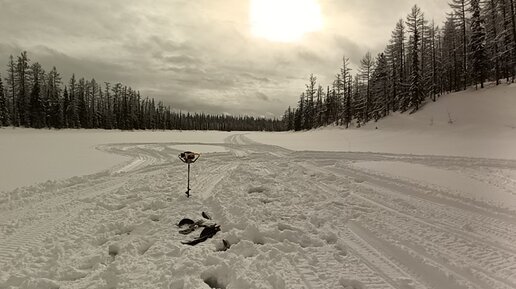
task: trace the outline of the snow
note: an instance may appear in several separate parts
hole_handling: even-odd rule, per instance
[[[18,187],[51,180],[68,178],[79,175],[92,174],[129,160],[126,156],[115,154],[107,154],[94,148],[100,145],[118,143],[154,143],[177,142],[192,143],[207,142],[220,143],[229,134],[216,132],[176,131],[167,132],[163,131],[133,132],[128,132],[97,130],[48,130],[0,128],[0,165],[0,181],[0,190],[11,190]],[[219,148],[201,146],[195,146],[194,150],[214,152],[223,150]]]
[[[441,188],[441,190],[449,194],[461,194],[461,197],[493,204],[496,206],[516,210],[516,194],[512,191],[495,188],[491,185],[475,179],[463,173],[445,169],[435,168],[426,165],[406,163],[398,161],[367,161],[354,163],[353,166],[361,169],[383,174],[387,174],[395,178],[402,178],[406,180]]]
[[[471,88],[467,91],[441,96],[437,103],[430,102],[425,105],[422,110],[414,114],[401,113],[395,113],[381,120],[376,123],[372,122],[359,129],[353,128],[346,130],[342,127],[326,128],[312,131],[297,133],[288,132],[275,134],[263,133],[251,133],[246,136],[257,142],[276,145],[295,150],[373,152],[384,153],[430,155],[449,155],[469,157],[476,157],[510,159],[516,159],[516,150],[513,146],[516,142],[516,84],[511,84],[480,90]]]
[[[419,114],[394,115],[372,126],[349,130],[334,128],[298,133],[190,132],[143,132],[0,129],[0,184],[6,191],[0,193],[0,288],[168,288],[178,289],[193,288],[272,288],[276,289],[305,288],[463,288],[508,289],[516,287],[516,164],[514,148],[508,146],[513,140],[513,129],[505,126],[516,118],[511,109],[514,86],[504,86],[482,91],[473,91],[444,96],[440,102],[427,104]],[[176,224],[183,218],[202,220],[201,212],[207,212],[222,229],[212,238],[193,247],[181,244],[199,235],[200,229],[188,235],[180,234]],[[186,198],[186,166],[176,156],[182,149],[202,152],[201,158],[191,166],[191,198]],[[501,110],[496,121],[467,115],[478,107],[488,112],[495,109],[495,102]],[[447,113],[436,113],[451,110],[456,122],[447,124]],[[460,108],[465,98],[471,99],[471,109]],[[425,120],[431,115],[436,118],[430,128]],[[403,117],[415,121],[403,126]],[[493,147],[480,149],[483,143]],[[481,103],[488,95],[492,100]]]
[[[177,145],[173,146],[170,146],[170,148],[175,149],[181,151],[192,151],[198,153],[208,153],[221,152],[225,152],[229,151],[224,147],[222,146],[208,145]]]

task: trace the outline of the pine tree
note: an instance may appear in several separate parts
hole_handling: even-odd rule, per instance
[[[388,94],[389,74],[390,74],[388,65],[387,60],[383,52],[377,58],[376,62],[377,64],[372,76],[372,90],[373,108],[372,112],[373,118],[377,121],[381,118],[385,117],[388,113],[388,107],[389,101]]]
[[[398,110],[399,105],[396,103],[405,98],[407,94],[406,90],[405,67],[404,63],[405,61],[405,28],[403,20],[401,19],[397,22],[395,30],[392,33],[390,43],[387,48],[387,55],[386,55],[391,67],[390,102],[390,109],[394,111]]]
[[[7,100],[3,84],[1,76],[0,77],[0,127],[3,126],[9,126],[10,124],[10,118],[9,111],[7,103]]]
[[[44,110],[40,94],[41,93],[40,86],[39,78],[36,73],[34,76],[34,83],[31,91],[30,98],[30,126],[36,128],[41,128],[45,126],[45,122],[43,114],[44,114]]]
[[[436,95],[440,95],[439,72],[441,69],[440,64],[441,66],[441,57],[438,52],[440,49],[440,30],[438,25],[437,27],[432,19],[432,23],[430,28],[431,48],[431,82],[430,89],[431,93],[432,101],[436,102]]]
[[[289,106],[287,110],[285,111],[282,119],[284,128],[286,131],[290,131],[294,129],[293,122],[293,115],[291,107]],[[180,118],[181,112],[179,115],[179,120]],[[224,128],[221,129],[224,130]]]
[[[343,57],[342,67],[341,67],[340,71],[343,87],[341,111],[341,124],[344,124],[348,129],[352,118],[351,111],[351,103],[352,103],[351,99],[352,95],[351,88],[351,70],[349,62],[349,58]]]
[[[469,0],[452,0],[450,6],[454,12],[452,15],[455,19],[455,23],[459,25],[460,29],[461,36],[461,41],[460,45],[462,46],[462,68],[461,75],[462,79],[461,80],[463,85],[463,89],[467,89],[466,88],[469,82],[468,77],[468,60],[467,62],[468,51],[467,46],[468,48],[467,21],[467,7],[469,4]]]
[[[298,110],[297,108],[295,112],[294,129],[295,131],[299,131],[303,129],[304,120],[303,119],[305,113],[304,110],[305,96],[303,92],[300,96],[300,98],[298,104]]]
[[[409,95],[408,106],[413,107],[415,112],[417,111],[423,98],[422,97],[423,92],[421,80],[421,68],[419,59],[421,51],[420,50],[420,33],[419,28],[423,21],[423,15],[419,7],[416,4],[412,9],[411,14],[408,15],[407,20],[407,24],[409,32],[412,33],[411,54],[411,82],[410,86]]]
[[[326,98],[324,102],[323,101],[324,111],[325,120],[324,118],[324,124],[327,125],[331,124],[333,122],[332,115],[333,117],[332,110],[334,107],[332,106],[333,98],[333,94],[334,93],[330,92],[330,88],[331,87],[327,86],[326,93]]]
[[[370,80],[374,67],[374,62],[371,56],[371,52],[367,52],[365,56],[362,59],[360,63],[360,74],[361,80],[365,87],[364,107],[362,112],[363,114],[362,119],[364,122],[368,122],[370,118],[371,111],[373,107],[371,95],[371,84]]]
[[[354,80],[353,91],[353,95],[354,111],[353,115],[357,122],[357,127],[359,127],[364,123],[365,123],[364,117],[365,113],[365,102],[366,104],[364,89],[364,85],[360,82],[360,78],[359,74],[356,74]]]
[[[316,84],[317,79],[312,73],[309,78],[309,82],[306,86],[306,93],[305,91],[306,100],[305,109],[304,107],[303,125],[304,129],[310,129],[314,127],[313,124],[313,120],[315,119],[314,108],[314,99],[316,92],[317,82]]]
[[[495,73],[494,77],[497,85],[499,85],[501,76],[500,71],[500,65],[499,42],[500,40],[498,36],[499,34],[499,21],[498,4],[499,0],[490,0],[485,7],[485,14],[489,19],[489,21],[486,21],[486,48],[488,51],[488,53],[491,57],[489,62],[493,64],[491,68]]]
[[[25,50],[17,59],[15,74],[15,79],[16,83],[15,86],[17,90],[16,94],[17,100],[17,110],[19,113],[20,124],[23,126],[30,126],[30,102],[29,75],[30,71],[29,66],[29,59]]]
[[[40,64],[36,62],[31,66],[32,80],[32,88],[30,93],[29,108],[29,117],[30,121],[29,126],[36,128],[42,128],[46,126],[46,113],[45,102],[42,96],[41,82],[44,78],[44,72]]]
[[[324,115],[324,106],[323,102],[324,96],[324,91],[323,87],[319,84],[316,95],[315,112],[314,127],[319,127],[323,125],[325,116]]]
[[[69,89],[68,93],[69,99],[69,104],[67,113],[68,115],[69,122],[69,126],[67,127],[74,128],[80,128],[81,126],[79,115],[78,106],[78,99],[79,91],[76,79],[75,80],[75,75],[73,74],[71,79],[70,79],[68,87]]]
[[[339,73],[334,77],[336,77],[332,85],[332,92],[333,94],[331,99],[332,101],[331,106],[331,110],[333,122],[337,125],[341,124],[340,123],[340,120],[341,102],[343,98],[344,88],[344,82],[340,73]]]
[[[11,124],[14,126],[19,126],[20,124],[17,101],[16,96],[16,90],[17,92],[15,77],[16,70],[16,66],[12,55],[10,55],[8,66],[8,74],[6,79],[7,87],[7,97],[11,99],[10,108]]]
[[[431,57],[431,49],[427,49],[431,46],[431,41],[430,36],[431,28],[427,24],[428,22],[425,18],[423,13],[421,14],[420,29],[420,50],[421,88],[421,97],[423,101],[430,91],[430,84],[432,80],[431,75],[431,64],[432,66]]]
[[[471,0],[470,2],[472,14],[472,19],[471,17],[472,25],[471,27],[472,31],[470,48],[472,59],[472,66],[473,78],[476,84],[480,83],[482,88],[484,88],[485,74],[485,65],[487,64],[485,46],[485,37],[484,22],[480,15],[480,0]]]
[[[62,128],[65,126],[64,121],[64,113],[62,100],[60,98],[62,81],[61,83],[61,77],[57,70],[55,65],[52,70],[48,73],[47,78],[48,100],[47,113],[47,117],[48,121],[47,124],[49,127]]]
[[[515,5],[514,0],[509,0],[511,15],[512,31],[513,44],[512,53],[512,81],[513,82],[515,81],[516,71],[516,22]]]
[[[504,76],[508,82],[514,82],[515,75],[516,73],[515,69],[516,63],[516,31],[512,28],[514,28],[514,9],[512,0],[499,0],[500,2],[499,7],[502,19],[502,25],[500,34],[502,39],[500,49],[501,58],[503,65],[504,63],[503,72]]]

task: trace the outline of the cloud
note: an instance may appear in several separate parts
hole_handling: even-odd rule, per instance
[[[265,94],[260,92],[256,92],[256,95],[259,100],[268,101],[270,101],[269,97]]]
[[[249,114],[258,116],[270,114],[281,115],[286,107],[295,104],[311,73],[317,76],[323,87],[330,83],[340,66],[344,54],[356,65],[368,50],[374,53],[380,52],[386,44],[396,21],[408,13],[412,3],[407,0],[379,1],[375,0],[320,0],[325,24],[323,31],[308,34],[298,43],[277,43],[254,37],[250,31],[248,1],[236,0],[155,0],[151,1],[129,0],[89,1],[79,0],[0,0],[0,25],[2,32],[0,39],[0,62],[7,63],[9,54],[16,55],[26,49],[31,59],[39,62],[48,70],[55,65],[62,74],[65,83],[73,72],[77,77],[94,78],[98,81],[122,82],[177,109],[212,113]],[[447,5],[445,0],[428,0],[421,3],[423,9],[429,9],[427,15],[443,14]]]

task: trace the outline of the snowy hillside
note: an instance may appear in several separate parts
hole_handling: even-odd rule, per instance
[[[411,115],[395,115],[361,129],[342,130],[335,128],[299,133],[137,132],[0,130],[2,182],[12,187],[22,184],[32,184],[49,178],[54,180],[0,193],[0,288],[56,289],[61,288],[165,288],[169,289],[210,288],[240,289],[348,288],[462,288],[505,289],[516,288],[516,175],[515,122],[516,89],[514,85],[448,95],[436,103],[428,103],[421,112]],[[208,224],[219,224],[221,231],[195,247],[182,244],[199,236],[202,228],[182,235],[177,223],[185,217]],[[176,156],[186,148],[204,153],[192,167],[192,198],[186,198],[186,166]],[[211,216],[212,221],[202,217],[202,211]],[[448,112],[452,115],[453,123],[448,123]]]
[[[359,129],[354,128],[346,130],[341,127],[327,128],[301,133],[278,133],[274,134],[262,133],[249,134],[248,137],[263,143],[278,145],[295,150],[378,152],[385,153],[432,155],[451,155],[460,156],[516,159],[516,109],[516,84],[509,85],[505,84],[481,90],[470,89],[466,91],[444,95],[435,103],[429,102],[419,111],[413,114],[403,113],[396,113],[377,122],[371,122]]]

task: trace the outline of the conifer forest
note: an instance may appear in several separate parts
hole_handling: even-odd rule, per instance
[[[306,88],[300,95],[297,107],[286,109],[283,120],[287,130],[305,130],[332,124],[348,127],[354,125],[358,127],[370,121],[377,121],[393,112],[412,113],[418,111],[427,100],[436,101],[442,94],[464,90],[471,85],[478,89],[484,88],[485,82],[514,83],[516,60],[516,38],[515,9],[513,0],[453,0],[450,5],[450,10],[442,27],[427,18],[416,4],[405,19],[400,19],[392,32],[392,36],[384,51],[373,57],[368,51],[361,60],[357,73],[352,75],[349,58],[344,57],[341,67],[330,86],[324,87],[317,83],[317,77],[311,74]]]
[[[67,83],[63,83],[62,77],[55,66],[48,72],[37,62],[31,63],[28,53],[24,51],[16,58],[11,56],[8,61],[6,77],[2,80],[0,76],[0,126],[28,127],[37,128],[89,128],[132,130],[171,130],[216,130],[227,131],[236,130],[240,131],[259,130],[273,131],[282,129],[281,120],[258,118],[247,116],[214,115],[202,113],[193,113],[177,111],[161,102],[156,102],[153,98],[141,97],[140,92],[122,84],[100,83],[93,79],[87,81],[83,78],[77,79],[74,74]]]

